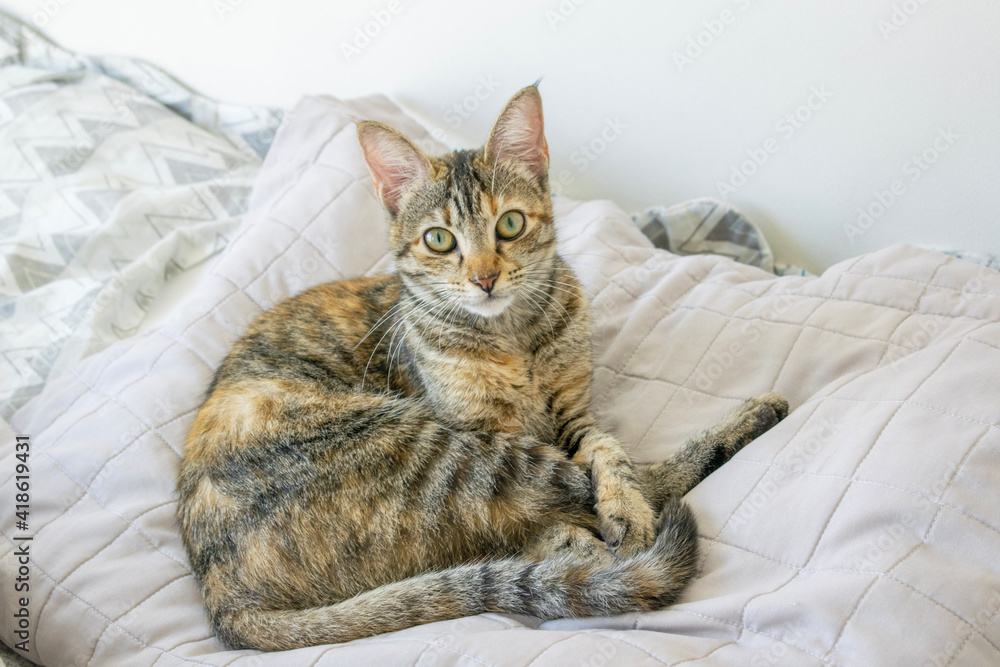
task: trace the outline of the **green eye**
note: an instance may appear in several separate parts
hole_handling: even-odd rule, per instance
[[[424,234],[424,238],[425,242],[430,249],[439,253],[447,253],[456,247],[456,240],[453,234],[449,231],[443,228],[433,228],[428,230]]]
[[[501,216],[496,228],[498,236],[503,239],[509,240],[515,238],[523,231],[525,224],[525,217],[520,211],[508,211]]]

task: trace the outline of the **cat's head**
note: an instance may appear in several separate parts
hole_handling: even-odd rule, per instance
[[[550,159],[543,129],[542,102],[536,87],[530,86],[514,95],[499,115],[484,146],[477,150],[461,150],[437,157],[425,156],[412,142],[392,128],[370,121],[358,123],[358,137],[378,195],[388,213],[391,245],[398,273],[412,292],[425,301],[461,306],[466,312],[487,317],[498,316],[516,303],[536,300],[538,287],[550,274],[555,251],[555,234],[547,172]]]

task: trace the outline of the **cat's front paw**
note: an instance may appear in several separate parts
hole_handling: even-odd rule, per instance
[[[624,480],[598,491],[598,500],[596,509],[601,533],[610,551],[618,558],[627,558],[648,550],[653,544],[656,537],[654,522],[654,513],[642,493],[633,485]]]

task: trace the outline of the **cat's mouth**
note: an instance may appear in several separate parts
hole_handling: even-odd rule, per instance
[[[473,314],[488,317],[494,317],[504,311],[511,304],[513,297],[509,294],[499,294],[494,292],[490,293],[484,293],[480,297],[471,299],[465,303],[465,308]]]

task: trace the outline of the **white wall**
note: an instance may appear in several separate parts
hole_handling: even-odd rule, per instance
[[[393,0],[398,13],[388,13],[389,0],[366,0],[348,3],[301,0],[5,0],[1,6],[35,22],[62,45],[87,52],[138,55],[159,64],[208,95],[234,101],[290,105],[304,92],[346,96],[385,91],[426,122],[442,129],[446,142],[463,146],[479,145],[506,96],[541,76],[554,178],[564,171],[573,178],[563,192],[578,198],[612,198],[627,210],[703,196],[720,196],[719,187],[753,153],[767,161],[726,196],[764,227],[779,258],[817,270],[848,257],[898,241],[1000,253],[997,211],[1000,206],[1000,4],[993,0],[843,0],[839,2],[732,0],[653,2],[590,0],[475,2],[456,0]],[[346,58],[343,51],[375,11],[392,18],[361,51]],[[866,230],[856,227],[859,207],[879,212],[879,196],[890,205]],[[602,148],[601,133],[612,139],[592,161],[578,150],[591,142]],[[705,46],[679,67],[676,57],[699,37]],[[478,109],[450,121],[449,108],[464,101]],[[797,111],[805,120],[795,125],[783,119]],[[919,165],[911,159],[924,153],[935,163]],[[493,81],[489,91],[478,82]]]

